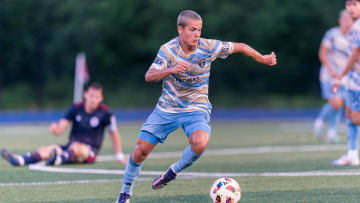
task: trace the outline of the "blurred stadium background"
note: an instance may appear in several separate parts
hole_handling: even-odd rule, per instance
[[[226,60],[218,60],[213,63],[210,84],[210,99],[214,107],[213,120],[213,133],[209,150],[233,149],[250,150],[248,154],[220,154],[215,157],[205,157],[185,172],[221,172],[242,173],[245,177],[234,177],[243,187],[243,202],[358,202],[359,181],[352,171],[353,167],[332,168],[329,163],[345,151],[346,139],[342,125],[341,136],[343,140],[339,145],[325,145],[317,141],[311,133],[312,123],[323,101],[320,97],[318,49],[325,30],[337,25],[338,12],[344,8],[344,0],[325,1],[295,0],[259,0],[253,1],[237,0],[219,1],[211,0],[183,1],[155,0],[105,0],[101,1],[83,0],[79,1],[69,0],[0,0],[0,147],[7,147],[15,152],[22,153],[42,145],[66,142],[67,134],[58,139],[47,132],[47,124],[60,118],[65,110],[73,101],[75,59],[78,53],[85,52],[90,80],[104,84],[105,103],[113,109],[119,121],[119,131],[123,138],[125,153],[130,153],[134,146],[139,128],[156,103],[161,92],[161,83],[153,84],[144,82],[144,75],[161,45],[176,36],[176,18],[181,10],[190,9],[197,11],[203,17],[203,28],[202,37],[247,43],[264,54],[273,51],[277,54],[278,66],[271,68],[258,64],[243,56],[231,56]],[[0,159],[0,202],[113,202],[120,190],[122,176],[117,174],[69,174],[34,171],[27,168],[13,168]],[[136,184],[134,202],[210,202],[208,190],[215,177],[188,180],[180,179],[167,190],[156,193],[150,187],[151,178],[142,180],[145,184]],[[157,152],[175,152],[184,150],[186,143],[182,131],[177,131]],[[161,171],[178,158],[173,157],[146,161],[144,170]],[[86,166],[74,165],[64,168],[80,168],[118,170],[123,168],[114,162],[104,162]],[[299,176],[281,177],[258,177],[266,173],[299,172]],[[108,136],[100,155],[105,156],[113,154]],[[258,147],[273,147],[262,153],[253,150]],[[317,177],[318,170],[329,173],[334,175]],[[303,171],[316,175],[302,177]],[[280,151],[287,146],[295,150]],[[346,170],[346,177],[340,175],[341,170]]]
[[[261,106],[272,107],[312,107],[320,105],[318,79],[319,63],[317,54],[321,38],[327,29],[336,25],[339,11],[344,8],[344,0],[338,0],[330,2],[322,0],[317,1],[299,0],[290,1],[276,0],[263,0],[251,1],[237,0],[227,1],[201,0],[197,1],[139,0],[74,1],[70,0],[35,0],[31,1],[11,0],[1,0],[0,17],[0,106],[0,110],[49,109],[66,108],[72,100],[74,67],[75,56],[80,52],[85,52],[91,81],[103,82],[105,89],[105,102],[114,108],[128,108],[153,107],[159,97],[161,84],[145,84],[144,75],[161,45],[177,35],[176,26],[176,18],[181,10],[190,9],[198,11],[204,20],[202,37],[247,43],[263,53],[277,52],[278,64],[275,69],[266,67],[241,56],[231,56],[229,60],[217,60],[213,65],[210,89],[210,99],[215,107]]]

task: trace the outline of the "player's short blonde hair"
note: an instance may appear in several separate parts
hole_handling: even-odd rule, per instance
[[[198,20],[202,21],[202,19],[200,15],[194,11],[190,10],[186,10],[182,11],[179,15],[177,19],[177,26],[185,27],[187,24],[187,20],[190,19],[194,20]]]

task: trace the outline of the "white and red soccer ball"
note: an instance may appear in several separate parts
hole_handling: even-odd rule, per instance
[[[234,179],[228,178],[221,178],[217,180],[211,185],[210,192],[210,196],[214,203],[236,203],[240,201],[241,195],[241,190],[239,185]]]

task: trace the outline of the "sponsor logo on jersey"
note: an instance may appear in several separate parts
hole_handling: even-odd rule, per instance
[[[229,50],[230,46],[231,45],[227,42],[222,42],[223,46],[222,47],[221,54],[227,54]]]

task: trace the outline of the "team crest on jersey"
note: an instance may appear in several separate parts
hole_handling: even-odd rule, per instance
[[[77,122],[80,122],[82,118],[81,115],[77,115],[75,119],[76,119]]]
[[[95,116],[91,118],[90,121],[90,126],[94,128],[98,126],[99,124],[99,118]]]
[[[203,68],[205,65],[205,59],[201,59],[199,60],[198,61],[198,65],[201,67],[199,68]]]

